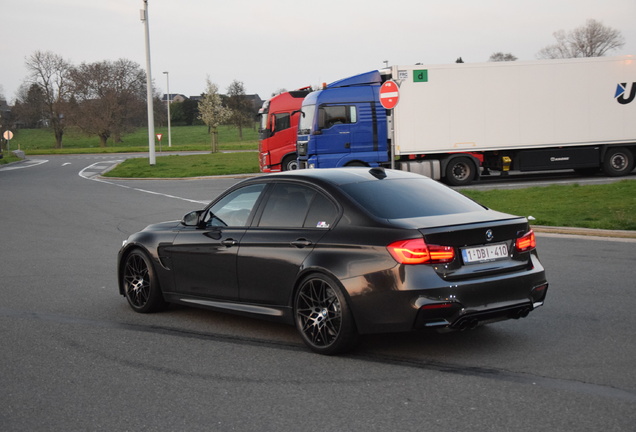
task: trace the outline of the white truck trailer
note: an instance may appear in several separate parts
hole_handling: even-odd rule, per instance
[[[490,172],[527,171],[571,169],[590,174],[602,170],[609,176],[627,175],[633,170],[636,150],[636,56],[622,56],[525,62],[496,62],[468,64],[396,66],[334,82],[305,99],[299,134],[299,155],[301,163],[315,168],[348,165],[391,166],[428,175],[454,185],[467,184]],[[399,85],[399,101],[393,110],[378,109],[380,84],[394,80]],[[348,114],[337,122],[329,122],[330,114],[342,111]]]

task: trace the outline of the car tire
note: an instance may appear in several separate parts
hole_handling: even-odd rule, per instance
[[[122,285],[124,290],[124,294],[129,304],[134,311],[141,313],[148,313],[157,312],[166,308],[167,304],[164,299],[151,261],[147,254],[139,249],[136,249],[127,254],[124,261],[122,276]]]
[[[445,172],[445,179],[448,184],[454,186],[462,186],[470,184],[475,179],[476,166],[470,158],[463,156],[459,157],[456,157],[449,160]]]
[[[634,168],[634,157],[628,148],[620,147],[616,147],[608,149],[603,162],[603,170],[605,174],[612,177],[623,176],[629,174]]]
[[[300,335],[306,345],[315,352],[326,355],[340,354],[350,350],[356,345],[358,335],[355,324],[342,290],[337,282],[329,276],[322,274],[312,274],[303,279],[295,295],[294,308],[295,324]]]

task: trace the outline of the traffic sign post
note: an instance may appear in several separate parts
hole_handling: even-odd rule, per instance
[[[388,80],[382,84],[379,90],[379,99],[382,106],[388,110],[393,110],[399,102],[399,87],[396,82],[392,80]],[[395,169],[395,151],[394,132],[391,128],[390,132],[391,142],[391,168]],[[393,122],[386,122],[392,126]]]
[[[158,142],[159,140],[160,148],[160,153],[162,152],[162,148],[161,144],[162,136],[164,136],[160,133],[156,134],[156,135]]]
[[[10,130],[6,130],[3,134],[3,138],[7,141],[7,152],[11,151],[10,150],[10,140],[13,138],[14,134]]]
[[[398,104],[399,98],[399,88],[396,82],[392,80],[389,80],[381,85],[379,92],[379,97],[381,105],[386,109],[393,109]]]

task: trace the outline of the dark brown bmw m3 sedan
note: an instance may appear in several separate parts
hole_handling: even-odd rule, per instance
[[[171,302],[275,320],[295,325],[303,341],[313,351],[325,354],[342,353],[354,347],[359,334],[407,331],[421,329],[464,329],[495,321],[524,317],[544,303],[548,286],[544,269],[538,259],[535,237],[526,218],[493,211],[428,178],[416,174],[383,168],[347,168],[291,171],[255,177],[236,184],[203,209],[186,214],[182,220],[151,225],[127,238],[118,254],[118,289],[137,313],[159,312]]]

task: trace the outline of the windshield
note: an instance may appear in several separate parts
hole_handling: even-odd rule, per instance
[[[300,116],[299,126],[298,133],[301,135],[311,134],[313,122],[316,105],[306,105],[302,107],[302,112]]]

